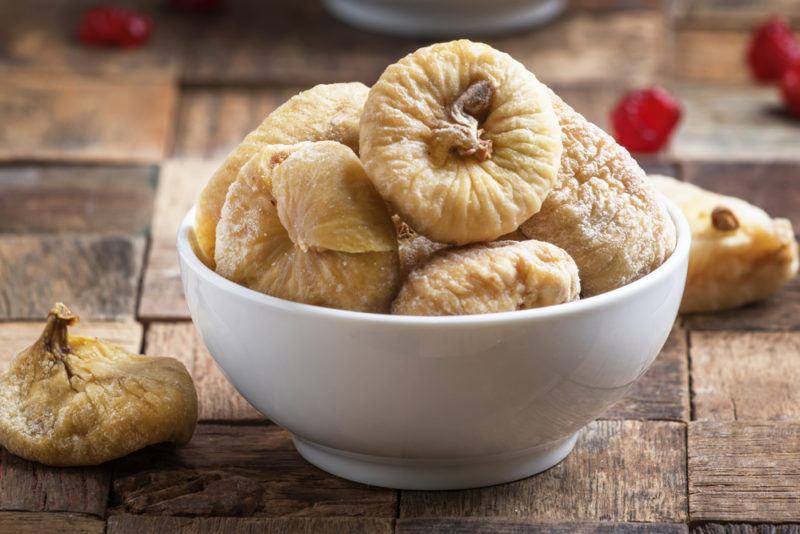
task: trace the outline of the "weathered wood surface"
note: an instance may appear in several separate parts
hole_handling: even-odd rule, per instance
[[[155,195],[157,170],[153,167],[46,166],[25,165],[0,168],[0,233],[16,233],[113,232],[137,234],[144,233],[149,228]]]
[[[684,421],[689,420],[688,355],[685,331],[676,327],[671,333],[663,349],[650,368],[632,387],[626,396],[602,416],[603,418],[626,419],[647,419]]]
[[[609,534],[613,533],[628,534],[657,532],[667,534],[679,534],[688,532],[687,526],[683,524],[669,523],[632,523],[604,522],[584,523],[552,522],[541,523],[513,521],[502,519],[472,518],[417,518],[413,519],[398,519],[395,533],[400,534],[520,534],[535,532],[546,532],[554,534]]]
[[[193,323],[189,322],[177,323],[153,323],[148,327],[145,350],[148,355],[172,356],[182,361],[193,377],[199,398],[199,420],[237,421],[265,419],[262,415],[256,410],[239,394],[225,377],[210,355]]]
[[[155,517],[149,516],[116,515],[109,518],[107,534],[162,534],[166,532],[177,534],[281,534],[285,533],[308,534],[391,534],[394,530],[393,525],[394,521],[390,519],[360,518],[327,518],[305,517],[281,518],[236,518],[230,517],[202,518]]]
[[[16,534],[38,534],[56,532],[83,534],[103,534],[105,530],[105,521],[94,517],[79,514],[63,513],[19,512],[0,512],[0,532],[12,532]]]
[[[729,523],[701,523],[692,528],[692,534],[800,534],[800,524],[765,524]]]
[[[181,283],[178,256],[175,244],[179,227],[183,218],[194,203],[203,187],[218,166],[218,162],[190,158],[169,160],[162,166],[159,182],[159,188],[156,196],[152,229],[152,235],[139,308],[139,316],[144,319],[172,319],[189,317]]]
[[[796,384],[800,377],[800,333],[708,332],[691,332],[692,394],[695,420],[760,422],[786,420],[800,420],[800,387]],[[800,441],[797,446],[800,453]]]
[[[686,488],[685,437],[683,424],[670,422],[596,421],[582,431],[575,449],[562,463],[537,476],[512,483],[488,488],[451,492],[401,492],[400,518],[427,517],[496,517],[544,521],[590,521],[681,522],[686,519]]]
[[[87,319],[102,319],[134,317],[145,245],[145,238],[122,235],[94,235],[67,234],[63,235],[0,235],[0,319],[39,319],[44,317],[55,302],[64,302],[77,314]]]
[[[691,520],[726,522],[800,522],[800,446],[800,424],[796,422],[757,423],[704,421],[690,423],[688,429],[689,512]]]
[[[3,126],[0,130],[0,161],[41,160],[112,162],[159,162],[164,156],[171,133],[176,91],[173,83],[169,80],[108,78],[84,75],[61,74],[57,79],[49,73],[22,71],[3,72],[3,82],[0,86],[0,114],[3,118]]]
[[[113,500],[116,513],[128,512],[156,515],[208,516],[254,516],[277,517],[285,516],[326,517],[357,516],[395,518],[397,504],[397,492],[349,482],[321,471],[304,461],[294,449],[288,432],[274,425],[237,426],[225,425],[200,425],[190,443],[185,448],[152,448],[135,453],[117,462],[114,469]]]

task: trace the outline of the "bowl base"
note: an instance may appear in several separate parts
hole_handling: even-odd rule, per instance
[[[293,436],[294,443],[301,456],[315,466],[339,477],[366,484],[395,489],[420,490],[450,490],[474,488],[505,483],[528,477],[548,469],[562,461],[574,448],[578,433],[559,441],[510,455],[498,455],[456,460],[427,460],[386,457],[358,454],[327,447]]]

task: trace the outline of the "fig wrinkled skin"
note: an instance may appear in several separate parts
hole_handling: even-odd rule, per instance
[[[198,199],[195,224],[195,233],[200,259],[212,267],[214,261],[216,228],[229,186],[235,181],[241,167],[255,155],[264,146],[276,144],[293,144],[305,141],[319,141],[330,140],[339,142],[348,146],[358,153],[359,125],[361,114],[369,89],[360,82],[318,85],[291,98],[276,109],[232,151],[208,182]]]
[[[387,68],[370,91],[362,114],[360,130],[360,155],[368,174],[378,191],[414,230],[435,242],[460,245],[493,240],[514,230],[538,210],[556,180],[562,147],[558,121],[545,86],[521,64],[508,55],[481,43],[460,40],[421,48]]]
[[[180,362],[172,358],[131,354],[120,347],[95,338],[68,335],[68,327],[79,320],[60,302],[50,312],[42,335],[33,345],[20,353],[0,377],[0,444],[14,454],[26,459],[56,466],[95,465],[118,458],[149,445],[165,442],[185,444],[192,438],[197,418],[197,395],[190,375]]]
[[[527,237],[550,242],[564,249],[572,256],[579,268],[583,293],[586,297],[603,293],[625,285],[653,271],[671,255],[676,243],[676,229],[667,211],[658,199],[644,172],[626,150],[604,131],[587,120],[551,92],[552,102],[559,119],[563,140],[563,150],[557,183],[543,203],[540,211],[523,224],[520,228]]]
[[[681,304],[681,312],[709,312],[735,308],[770,296],[787,284],[798,273],[798,244],[790,221],[782,218],[772,218],[763,210],[739,198],[721,195],[669,177],[653,175],[649,178],[658,190],[673,201],[688,219],[692,237],[686,286]]]
[[[329,141],[265,147],[243,166],[235,183],[230,187],[217,230],[216,271],[230,280],[260,292],[291,301],[349,310],[371,312],[387,312],[399,284],[399,266],[396,234],[389,212],[367,177],[359,160],[351,149],[339,143]]]
[[[570,302],[579,298],[580,284],[577,266],[565,251],[547,242],[528,240],[524,241],[500,241],[441,250],[431,255],[422,265],[411,272],[392,305],[392,314],[434,316],[480,314],[529,309]]]

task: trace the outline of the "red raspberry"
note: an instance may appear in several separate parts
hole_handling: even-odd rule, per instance
[[[611,116],[615,137],[619,143],[632,152],[650,153],[658,151],[665,146],[680,119],[682,112],[679,102],[662,88],[658,87],[632,91],[624,95],[612,111]]]
[[[797,61],[790,67],[785,72],[781,80],[781,87],[784,99],[790,111],[795,115],[800,117],[800,61]]]
[[[81,18],[78,31],[78,36],[81,42],[89,46],[105,46],[130,47],[140,46],[148,40],[153,30],[152,20],[147,16],[122,8],[103,6],[90,8],[84,12]]]
[[[764,81],[779,81],[784,71],[796,60],[800,58],[800,44],[796,41],[786,20],[779,17],[771,17],[755,30],[747,54],[748,62],[753,75],[756,79]]]

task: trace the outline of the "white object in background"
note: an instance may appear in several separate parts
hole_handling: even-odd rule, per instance
[[[653,272],[624,287],[583,300],[544,308],[483,315],[447,317],[417,317],[359,313],[289,302],[247,289],[221,277],[201,263],[190,246],[194,209],[187,214],[179,231],[178,244],[183,285],[193,320],[209,350],[231,382],[251,404],[292,433],[298,450],[308,461],[336,475],[368,484],[405,489],[456,489],[504,483],[532,475],[559,463],[573,448],[579,430],[619,400],[655,359],[671,330],[683,292],[691,237],[685,218],[674,205],[664,199],[677,229],[677,246],[671,257]]]
[[[461,37],[507,33],[545,24],[561,13],[566,5],[564,0],[345,0],[324,0],[327,9],[338,18],[352,25],[366,30],[413,37]]]

